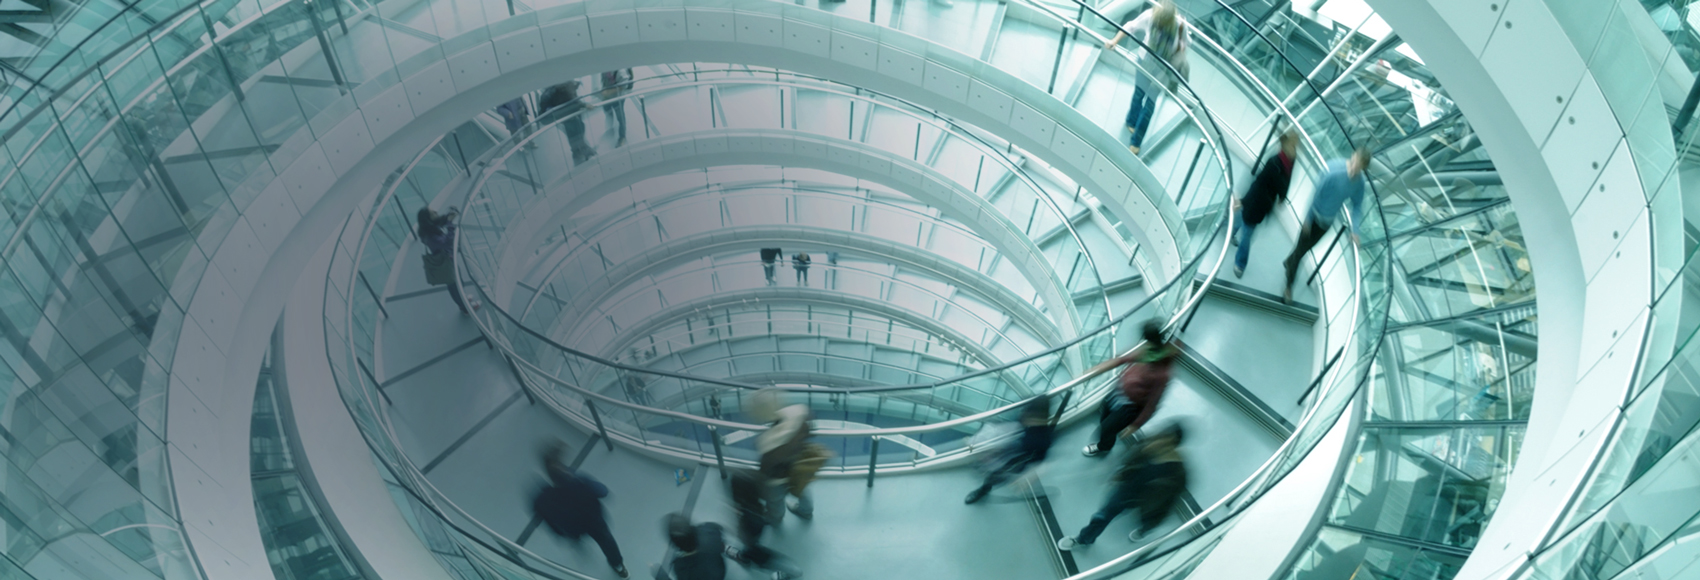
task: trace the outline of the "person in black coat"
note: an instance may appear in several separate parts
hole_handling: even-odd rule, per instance
[[[726,545],[722,526],[713,522],[693,525],[689,517],[680,512],[668,515],[666,527],[670,542],[675,550],[670,566],[672,574],[668,574],[668,567],[657,564],[652,569],[655,580],[724,580],[727,569],[725,559]]]
[[[1235,278],[1242,276],[1248,261],[1253,232],[1272,212],[1277,202],[1287,198],[1293,165],[1296,158],[1299,138],[1295,131],[1289,130],[1280,136],[1280,149],[1277,155],[1266,158],[1243,198],[1235,201],[1238,208],[1237,235],[1234,240],[1238,247],[1234,263]]]
[[[1032,466],[1043,461],[1047,456],[1053,440],[1054,426],[1050,421],[1051,408],[1048,396],[1042,395],[1027,403],[1021,411],[1022,434],[1013,447],[1007,450],[998,467],[993,468],[979,487],[966,496],[965,503],[972,504],[981,500],[995,487],[1019,476]]]
[[[575,541],[587,534],[598,544],[611,568],[622,578],[629,578],[622,556],[609,527],[600,500],[608,495],[608,488],[589,476],[574,472],[565,461],[567,446],[564,442],[556,441],[547,447],[544,454],[544,466],[550,483],[535,498],[533,504],[534,514],[555,534]]]

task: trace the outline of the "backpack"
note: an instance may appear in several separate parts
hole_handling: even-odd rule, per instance
[[[789,490],[793,495],[801,496],[806,486],[816,479],[819,471],[834,454],[823,445],[811,442],[804,445],[797,459],[792,463],[787,482]]]

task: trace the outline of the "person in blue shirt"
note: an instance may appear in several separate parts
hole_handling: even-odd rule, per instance
[[[1350,213],[1350,221],[1354,243],[1358,242],[1358,231],[1361,223],[1362,199],[1365,186],[1364,172],[1370,162],[1370,152],[1366,149],[1358,149],[1348,160],[1334,160],[1327,163],[1325,173],[1319,178],[1316,192],[1311,204],[1311,209],[1301,227],[1297,241],[1292,251],[1285,261],[1286,283],[1282,300],[1291,303],[1292,287],[1300,261],[1318,242],[1331,227],[1343,207]]]

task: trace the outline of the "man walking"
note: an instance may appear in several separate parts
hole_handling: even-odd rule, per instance
[[[1292,299],[1292,286],[1300,261],[1317,243],[1332,226],[1343,205],[1349,212],[1353,241],[1357,243],[1362,215],[1362,198],[1365,187],[1364,172],[1370,161],[1369,150],[1360,148],[1347,160],[1330,161],[1324,174],[1319,180],[1310,210],[1300,230],[1297,242],[1285,262],[1286,280],[1283,296],[1284,301],[1290,303]]]

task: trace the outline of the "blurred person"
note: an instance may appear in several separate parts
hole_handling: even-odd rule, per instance
[[[451,298],[463,315],[479,308],[480,303],[476,301],[469,303],[464,298],[457,280],[453,261],[455,241],[457,233],[456,221],[460,214],[458,209],[450,207],[448,212],[439,214],[428,207],[422,207],[416,214],[416,233],[428,252],[424,257],[426,280],[430,285],[446,285]]]
[[[1129,536],[1131,541],[1146,536],[1166,519],[1186,489],[1187,473],[1179,448],[1183,438],[1182,425],[1173,424],[1143,441],[1127,457],[1112,479],[1114,486],[1102,507],[1076,535],[1059,539],[1056,546],[1061,550],[1069,551],[1079,546],[1092,544],[1112,520],[1128,509],[1134,509],[1140,512],[1140,524],[1137,530]]]
[[[1089,457],[1100,456],[1112,450],[1120,433],[1136,431],[1149,421],[1155,412],[1171,378],[1173,361],[1178,357],[1179,349],[1165,341],[1160,320],[1153,319],[1145,322],[1142,328],[1143,345],[1129,354],[1100,363],[1088,372],[1089,377],[1120,367],[1126,366],[1118,380],[1118,386],[1101,402],[1097,442],[1086,446],[1082,452]]]
[[[600,79],[600,87],[599,98],[604,101],[603,110],[608,125],[617,131],[617,147],[625,146],[627,139],[626,101],[617,99],[631,90],[634,76],[631,68],[602,72]]]
[[[611,568],[621,578],[629,578],[619,547],[611,533],[601,501],[609,492],[606,486],[587,475],[575,472],[566,461],[568,446],[564,441],[556,440],[545,446],[543,461],[549,484],[533,500],[533,512],[556,535],[575,541],[587,535],[597,543]]]
[[[1048,395],[1041,395],[1029,401],[1021,408],[1020,415],[1021,435],[1013,445],[1004,451],[981,485],[965,497],[964,504],[975,504],[988,495],[992,488],[1007,482],[1023,474],[1030,468],[1046,459],[1054,437],[1054,426],[1051,421],[1051,407]]]
[[[1234,263],[1234,274],[1236,278],[1241,277],[1247,265],[1254,231],[1272,212],[1278,202],[1286,200],[1299,139],[1297,131],[1289,130],[1281,135],[1279,152],[1273,157],[1265,158],[1253,181],[1243,197],[1235,200],[1237,225],[1237,232],[1233,240],[1238,246]]]
[[[509,132],[511,136],[517,136],[519,131],[529,120],[529,110],[523,97],[518,97],[502,104],[497,107],[496,112],[503,121],[505,127]]]
[[[665,526],[669,541],[674,551],[669,565],[656,564],[651,567],[653,577],[657,580],[724,580],[727,570],[725,555],[729,547],[725,542],[722,525],[712,522],[694,525],[689,517],[681,513],[672,513],[666,519]]]
[[[768,520],[777,527],[787,510],[806,520],[813,517],[813,503],[806,486],[812,482],[819,469],[831,455],[824,447],[810,441],[812,415],[807,407],[801,404],[783,405],[780,399],[782,391],[778,389],[764,389],[752,395],[748,406],[749,414],[756,420],[772,425],[757,436],[755,443],[760,456],[759,473],[766,478]],[[795,503],[787,503],[786,495],[796,498]]]
[[[801,572],[784,556],[762,545],[759,540],[766,527],[774,524],[768,517],[770,510],[769,502],[774,501],[767,492],[768,486],[765,476],[758,472],[745,469],[731,470],[729,488],[733,503],[738,513],[738,533],[742,548],[726,547],[727,555],[744,566],[754,566],[773,572],[774,580],[787,580],[801,577]]]
[[[1157,82],[1172,92],[1180,79],[1164,65],[1164,60],[1184,77],[1188,74],[1187,53],[1189,26],[1184,17],[1180,16],[1172,0],[1160,0],[1156,6],[1145,11],[1122,27],[1113,38],[1104,45],[1105,50],[1112,50],[1130,35],[1137,37],[1145,48],[1134,48],[1138,51],[1136,63],[1145,74],[1136,75],[1135,90],[1125,124],[1130,133],[1129,150],[1137,156],[1154,113],[1159,89],[1153,82]]]
[[[566,119],[559,124],[567,137],[569,146],[575,165],[584,163],[595,156],[596,152],[586,139],[586,126],[581,113],[587,108],[577,93],[581,85],[576,79],[545,88],[539,99],[540,114],[547,114],[559,110],[557,117]]]
[[[1348,211],[1353,243],[1359,242],[1359,232],[1362,219],[1362,199],[1366,184],[1364,173],[1370,163],[1371,155],[1367,149],[1359,148],[1349,159],[1328,161],[1323,175],[1319,178],[1311,206],[1293,249],[1285,261],[1286,282],[1283,294],[1283,301],[1290,303],[1292,299],[1292,287],[1300,261],[1320,240],[1332,226],[1343,207]]]

